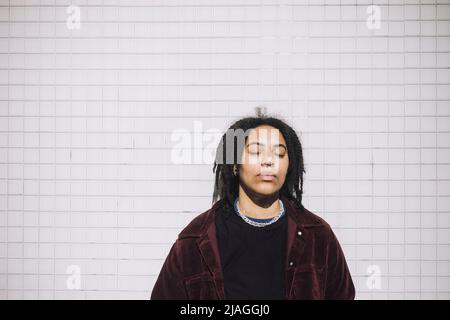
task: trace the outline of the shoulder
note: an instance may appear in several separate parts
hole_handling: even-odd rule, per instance
[[[212,207],[193,218],[187,226],[179,233],[178,238],[179,239],[197,238],[201,236],[206,232],[208,228],[214,221],[214,213],[222,205],[220,200],[214,203]]]
[[[303,214],[305,218],[304,220],[310,221],[309,222],[308,226],[312,228],[310,228],[316,235],[324,238],[326,242],[331,243],[339,242],[334,232],[332,227],[325,219],[314,213],[305,208]]]
[[[306,229],[317,237],[322,237],[329,241],[334,239],[334,234],[332,228],[328,222],[323,218],[304,207],[300,208],[296,207],[293,201],[287,200],[288,204],[288,214],[300,229]]]
[[[304,217],[305,222],[306,220],[305,225],[306,223],[313,226],[322,227],[326,229],[331,229],[331,227],[329,223],[323,218],[318,215],[319,214],[314,213],[309,210],[305,208],[304,207],[303,213],[302,213],[305,218]]]
[[[307,209],[303,205],[299,208],[294,201],[285,197],[282,197],[283,203],[285,204],[288,214],[295,222],[299,227],[310,228],[316,227],[319,228],[321,227],[327,229],[331,228],[327,221],[326,222],[323,218]]]

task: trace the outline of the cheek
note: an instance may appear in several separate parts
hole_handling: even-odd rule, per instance
[[[286,176],[289,165],[289,160],[287,159],[281,159],[279,163],[279,168],[278,173],[279,175],[284,177]]]
[[[259,166],[260,164],[260,160],[261,160],[257,155],[253,155],[246,153],[244,153],[242,157],[242,164],[248,166],[254,166],[252,167]]]
[[[250,155],[244,154],[242,161],[241,167],[243,171],[247,172],[251,173],[250,172],[254,173],[254,172],[258,173],[261,167],[260,161],[259,161],[258,157]]]
[[[259,165],[243,164],[241,164],[241,168],[240,173],[242,178],[248,177],[249,178],[254,176],[258,174],[259,170]]]

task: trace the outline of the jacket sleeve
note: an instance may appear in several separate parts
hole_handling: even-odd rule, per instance
[[[182,276],[179,251],[180,251],[180,244],[179,240],[176,240],[168,254],[153,288],[150,300],[174,300],[187,299],[187,296]]]
[[[325,294],[325,299],[336,300],[353,300],[355,297],[355,289],[349,269],[345,259],[343,251],[334,232],[330,229],[330,239],[328,251],[328,266],[327,270]]]

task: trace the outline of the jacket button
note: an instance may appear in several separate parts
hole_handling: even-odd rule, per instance
[[[291,260],[289,263],[289,267],[290,265],[292,267],[294,264],[293,260],[292,262]]]
[[[302,235],[302,231],[299,230],[297,233],[298,236],[301,236]]]

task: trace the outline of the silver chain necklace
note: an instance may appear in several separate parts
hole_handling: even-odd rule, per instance
[[[241,213],[239,206],[239,202],[237,197],[235,203],[235,207],[236,211],[241,218],[246,222],[251,225],[258,227],[263,227],[274,223],[280,219],[280,218],[284,213],[284,207],[283,202],[279,199],[280,207],[280,212],[271,220],[267,222],[260,222],[254,221],[249,218],[245,215]]]

